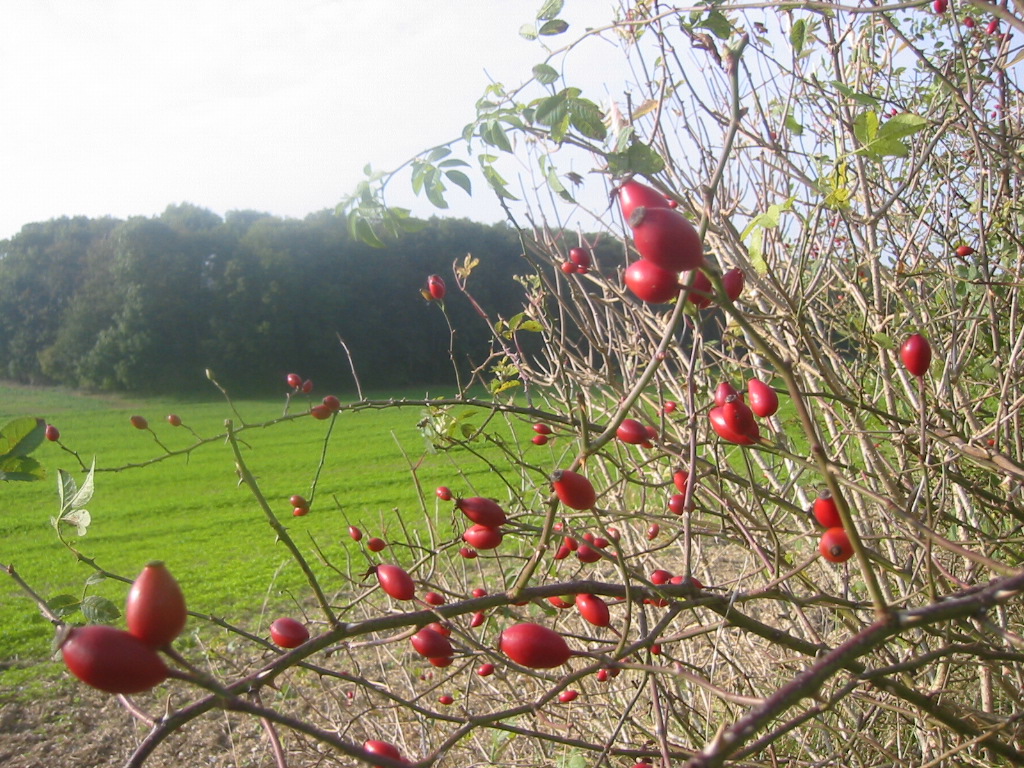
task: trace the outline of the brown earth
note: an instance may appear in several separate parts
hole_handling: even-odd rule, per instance
[[[148,727],[134,718],[117,698],[82,686],[63,685],[51,691],[52,695],[29,700],[0,698],[0,766],[7,768],[112,768],[124,766],[148,731]],[[266,734],[257,721],[216,711],[195,720],[160,744],[144,765],[148,768],[204,767],[209,768],[273,768],[275,764]],[[293,768],[322,764],[316,755],[304,751],[290,756],[288,765]],[[149,713],[159,713],[161,701],[139,697],[135,703]],[[290,733],[285,742],[294,749],[304,749]]]

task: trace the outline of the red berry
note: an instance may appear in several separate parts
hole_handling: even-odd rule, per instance
[[[474,559],[479,555],[475,550],[468,547],[462,547],[459,551],[459,555],[465,559]]]
[[[366,547],[372,552],[378,552],[383,550],[387,545],[383,539],[376,537],[371,537],[368,541]]]
[[[519,623],[506,628],[501,634],[499,642],[499,649],[515,662],[522,666],[534,669],[548,669],[560,666],[569,660],[572,653],[562,636],[553,630],[535,623]]]
[[[651,582],[656,585],[662,585],[667,583],[672,579],[672,574],[663,569],[657,569],[651,573],[650,578]]]
[[[706,308],[711,306],[715,295],[714,289],[710,280],[703,272],[697,271],[694,275],[691,288],[686,293],[687,300],[699,308]]]
[[[445,604],[445,600],[443,596],[433,591],[429,591],[424,596],[424,602],[432,606],[439,606]]]
[[[747,393],[750,409],[757,415],[763,418],[769,418],[777,412],[779,405],[778,395],[772,388],[757,379],[748,380]]]
[[[155,649],[128,632],[107,625],[90,625],[71,629],[61,647],[63,660],[72,674],[87,685],[109,693],[132,694],[148,690],[165,680],[168,674],[168,669]]]
[[[482,625],[485,621],[485,615],[483,611],[479,611],[474,613],[471,619],[470,625],[472,628],[476,628]]]
[[[574,602],[567,601],[560,596],[552,596],[547,598],[548,602],[556,608],[561,610],[571,608],[574,604]]]
[[[559,694],[558,698],[561,703],[568,703],[574,700],[579,696],[578,691],[571,689],[563,691]]]
[[[415,594],[415,585],[412,579],[406,571],[398,566],[387,564],[380,564],[375,567],[374,571],[381,587],[388,595],[397,600],[411,600]]]
[[[749,445],[757,442],[754,438],[748,435],[738,433],[733,428],[730,423],[725,417],[723,410],[724,406],[717,406],[709,411],[709,418],[715,432],[723,439],[734,444]]]
[[[333,395],[327,395],[322,399],[322,404],[332,412],[338,412],[341,408],[340,399]]]
[[[551,476],[552,481],[555,492],[562,503],[571,508],[580,511],[590,509],[596,504],[596,493],[591,483],[586,477],[570,470],[556,470]]]
[[[166,418],[168,423],[172,426],[176,427],[181,426],[182,420],[179,415],[171,413]]]
[[[649,438],[646,427],[636,419],[628,418],[623,420],[617,429],[616,436],[623,442],[630,444],[640,444],[646,442]]]
[[[685,510],[685,494],[674,494],[669,498],[668,507],[671,512],[676,515],[682,515]]]
[[[660,531],[660,526],[656,523],[652,523],[649,527],[646,534],[648,540],[653,540],[659,535]]]
[[[738,268],[732,268],[724,273],[722,277],[725,292],[729,299],[734,302],[739,298],[742,293],[745,282],[745,276],[742,270]]]
[[[363,749],[370,754],[382,756],[389,758],[397,762],[404,762],[400,752],[395,746],[387,742],[375,740],[369,740],[364,742]]]
[[[473,522],[483,526],[495,528],[507,522],[506,514],[498,503],[491,499],[483,497],[469,497],[456,500],[455,507],[460,510]]]
[[[45,429],[45,438],[50,441],[55,442],[60,439],[60,433],[58,429],[53,424],[48,424]]]
[[[532,427],[533,431],[538,434],[545,435],[549,435],[553,432],[550,426],[541,422],[537,422]]]
[[[964,18],[963,23],[965,27],[970,28],[974,28],[976,23],[973,17],[968,16]]]
[[[922,335],[916,333],[908,337],[901,347],[901,358],[908,371],[916,377],[923,377],[929,368],[932,355],[930,344]]]
[[[678,273],[665,269],[646,259],[641,258],[630,264],[624,272],[624,280],[626,285],[633,294],[643,301],[651,303],[664,303],[678,296],[681,289],[678,279]]]
[[[431,299],[439,301],[444,299],[446,294],[446,285],[443,279],[439,275],[433,274],[427,278],[427,290]]]
[[[446,706],[451,705],[454,701],[453,697],[447,694],[439,696],[438,701],[441,704]]]
[[[936,14],[941,14],[945,13],[948,7],[948,0],[933,0],[933,9]]]
[[[503,539],[503,534],[500,528],[474,524],[464,532],[462,537],[464,541],[473,547],[477,550],[489,550],[497,548],[501,543]]]
[[[717,385],[714,394],[714,401],[717,406],[724,406],[729,397],[738,395],[738,393],[730,383],[723,381]]]
[[[999,29],[999,22],[998,18],[992,18],[986,27],[986,33],[992,35],[997,33]]]
[[[477,674],[482,677],[490,676],[494,671],[494,665],[491,663],[483,663],[477,670]]]
[[[415,650],[422,656],[429,658],[440,658],[453,656],[454,651],[449,640],[444,635],[429,627],[424,627],[412,636],[410,640]]]
[[[608,626],[610,622],[610,613],[607,604],[599,597],[595,595],[586,593],[582,593],[577,595],[575,603],[578,610],[583,618],[592,625],[601,627]]]
[[[478,587],[473,589],[471,594],[474,598],[478,598],[486,596],[488,594],[487,590],[481,587]]]
[[[289,503],[294,507],[305,508],[309,509],[309,502],[303,496],[298,494],[295,494],[289,497]]]
[[[539,434],[535,434],[531,440],[533,444],[540,446],[546,445],[548,443],[549,439],[547,435]]]
[[[680,494],[685,494],[687,489],[689,476],[688,472],[681,469],[675,471],[673,474],[673,482]]]
[[[820,525],[825,528],[843,527],[839,514],[837,505],[831,493],[826,488],[820,492],[813,505],[812,514]]]
[[[696,269],[704,264],[703,248],[699,233],[685,217],[666,207],[641,207],[634,210],[629,219],[633,232],[634,246],[643,259],[648,260],[668,271],[678,272]]]
[[[576,265],[570,261],[564,261],[560,266],[561,271],[566,274],[574,274],[577,270]]]
[[[270,633],[272,641],[281,648],[295,648],[306,642],[311,635],[305,625],[290,617],[282,617],[275,620],[270,626]]]
[[[821,538],[819,545],[819,551],[826,560],[836,563],[843,563],[853,555],[853,549],[846,531],[840,527],[834,527],[825,531]]]
[[[968,245],[960,245],[956,250],[957,255],[962,258],[972,255],[976,252],[974,248]],[[973,27],[973,21],[971,25]]]
[[[573,247],[569,253],[569,261],[575,265],[577,272],[584,273],[590,268],[592,261],[590,253],[588,249],[583,247]]]
[[[357,542],[361,540],[363,535],[361,530],[356,526],[353,525],[348,527],[348,533],[351,539]]]
[[[668,201],[663,194],[656,190],[633,179],[625,182],[617,188],[616,192],[624,219],[629,222],[635,209],[642,207],[668,207]]]
[[[588,544],[580,544],[576,550],[576,554],[579,560],[584,563],[591,563],[599,561],[603,557],[598,550]]]
[[[444,501],[448,501],[452,499],[452,492],[448,487],[444,486],[439,486],[436,490],[436,496],[440,499]]]
[[[297,390],[301,387],[302,383],[302,377],[295,373],[289,373],[286,378],[286,381],[289,387]]]
[[[313,389],[313,384],[312,380],[305,380],[301,385],[301,391],[306,394],[309,394]]]
[[[128,631],[140,640],[156,649],[162,647],[173,641],[184,628],[187,618],[185,599],[179,584],[162,562],[156,561],[147,564],[133,583],[127,598],[125,616]]]
[[[308,508],[302,507],[295,507],[293,510],[293,516],[300,517],[298,516],[303,516],[307,515],[309,511]]]
[[[670,400],[664,402],[662,409],[665,414],[669,414],[674,412],[677,408],[677,402]]]
[[[742,435],[751,436],[756,426],[752,410],[738,396],[731,396],[721,408],[722,412],[722,417],[731,430]]]
[[[331,417],[333,412],[327,405],[320,404],[312,407],[310,410],[311,415],[318,420],[325,420]]]
[[[144,430],[148,428],[148,422],[146,418],[142,416],[136,415],[130,416],[130,422],[135,428],[140,430]]]

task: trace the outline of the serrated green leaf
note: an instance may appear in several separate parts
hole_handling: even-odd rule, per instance
[[[767,264],[764,258],[763,251],[763,245],[764,229],[760,228],[756,228],[751,233],[747,242],[748,256],[758,274],[764,276],[768,271]]]
[[[481,169],[485,179],[494,191],[502,198],[514,201],[518,199],[507,190],[504,178],[496,171],[492,165],[486,164],[482,164]]]
[[[454,184],[458,186],[468,194],[472,194],[472,186],[471,181],[465,173],[457,170],[449,170],[445,172],[445,176]]]
[[[495,120],[487,120],[481,127],[481,138],[488,144],[508,153],[512,153],[512,146],[502,126]]]
[[[53,612],[57,617],[62,619],[68,617],[80,609],[80,601],[74,596],[65,594],[61,594],[53,597],[46,601],[47,608]]]
[[[546,0],[542,7],[538,12],[536,18],[541,21],[550,20],[556,18],[561,11],[564,5],[564,0]]]
[[[492,394],[496,395],[504,391],[521,386],[521,382],[514,380],[510,380],[506,381],[491,381],[491,390]]]
[[[535,112],[534,118],[537,123],[550,126],[555,125],[565,117],[567,113],[567,92],[564,90],[554,95],[543,99],[538,105]]]
[[[111,624],[121,616],[121,612],[113,602],[106,598],[96,595],[89,595],[82,600],[81,607],[82,611],[89,622],[96,623]]]
[[[425,188],[425,194],[427,198],[436,208],[443,209],[448,209],[448,204],[444,196],[445,189],[436,173],[431,176],[430,182]]]
[[[607,135],[607,129],[602,120],[602,114],[598,105],[587,99],[575,98],[566,102],[571,125],[585,137],[600,141],[604,140]]]
[[[535,24],[523,24],[519,30],[519,35],[528,40],[536,40],[538,36],[537,30]]]
[[[798,19],[794,23],[790,31],[789,40],[793,49],[795,56],[800,57],[803,51],[806,40],[806,22],[802,19]]]
[[[733,29],[733,25],[721,11],[716,10],[712,11],[698,23],[694,25],[697,28],[707,29],[714,35],[721,40],[727,40],[731,36]]]
[[[44,438],[46,424],[44,420],[35,417],[28,416],[10,420],[0,430],[0,458],[7,455],[26,456],[41,444]]]
[[[854,118],[853,127],[855,136],[860,143],[865,146],[869,145],[878,136],[879,120],[876,112],[870,110],[861,113]]]
[[[547,64],[542,63],[534,66],[532,70],[533,76],[539,83],[546,85],[556,82],[560,76],[559,72],[554,68]]]
[[[909,153],[909,146],[903,142],[896,139],[887,139],[879,138],[863,149],[862,154],[866,154],[876,158],[891,157],[906,157]]]
[[[544,331],[543,326],[538,321],[530,319],[532,320],[526,320],[517,327],[517,330],[535,332],[539,333]]]
[[[470,165],[467,161],[456,158],[451,158],[438,163],[437,166],[441,168],[468,167]]]
[[[61,513],[67,510],[70,506],[69,502],[76,494],[78,489],[77,484],[72,475],[63,469],[58,469],[58,484],[59,506]]]
[[[911,113],[902,113],[891,117],[883,123],[878,130],[878,137],[885,139],[900,139],[914,134],[925,128],[928,124],[927,120]]]
[[[538,34],[542,36],[553,36],[563,33],[568,30],[569,26],[568,23],[560,19],[554,19],[545,22],[538,30]]]
[[[107,576],[101,572],[93,572],[85,581],[85,585],[90,586],[100,583],[106,580]]]
[[[548,166],[545,172],[545,179],[551,189],[562,198],[569,202],[575,202],[572,196],[559,179],[554,167]]]
[[[45,478],[45,470],[36,459],[28,456],[16,456],[8,455],[0,459],[0,480],[24,482],[41,480]]]
[[[804,129],[802,125],[796,120],[792,114],[788,114],[785,119],[784,124],[787,130],[788,130],[796,136],[802,135]]]

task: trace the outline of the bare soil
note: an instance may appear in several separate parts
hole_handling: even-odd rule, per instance
[[[73,765],[77,768],[111,768],[124,766],[148,731],[148,727],[130,714],[116,697],[81,686],[64,684],[55,687],[48,695],[31,699],[4,697],[0,690],[0,766],[7,768],[54,768]],[[148,768],[199,768],[270,768],[275,765],[267,736],[258,722],[214,711],[192,722],[160,744],[144,764]],[[288,765],[292,768],[315,765],[320,761],[312,754],[290,755]],[[140,697],[134,702],[148,713],[159,714],[161,703],[153,698]]]

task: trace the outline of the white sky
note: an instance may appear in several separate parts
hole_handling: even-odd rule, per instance
[[[221,214],[234,209],[253,209],[293,218],[333,206],[361,180],[363,165],[389,170],[419,151],[457,136],[474,115],[474,105],[491,78],[514,86],[545,56],[540,44],[519,37],[519,26],[532,21],[543,0],[39,0],[2,0],[0,20],[0,239],[14,235],[23,224],[66,215],[154,216],[172,203],[191,202]],[[562,17],[571,23],[570,32],[547,41],[560,46],[577,37],[585,27],[611,21],[611,0],[568,0]],[[450,214],[494,222],[502,215],[476,175],[474,200],[455,189],[450,196]],[[573,54],[573,61],[600,90],[602,63],[620,58],[593,46]],[[435,212],[425,200],[414,210],[425,217]],[[600,102],[607,93],[584,89],[584,95]]]

